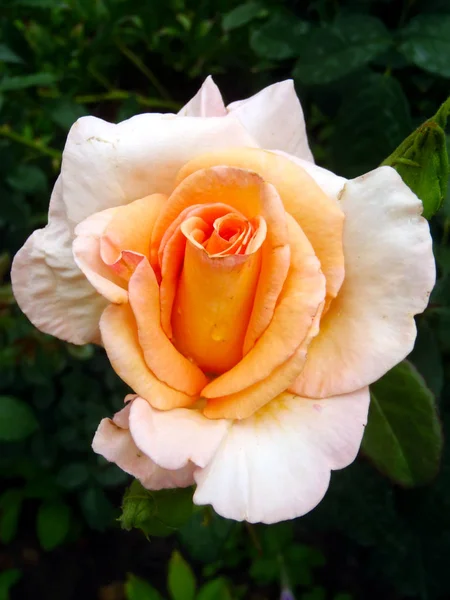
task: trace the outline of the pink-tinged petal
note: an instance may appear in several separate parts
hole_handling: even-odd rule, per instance
[[[315,161],[309,148],[303,112],[292,80],[287,80],[267,87],[255,95],[247,99],[232,103],[227,108],[230,114],[238,118],[256,141],[261,148],[285,151],[293,155],[311,162]]]
[[[138,479],[144,487],[154,490],[182,487],[188,487],[194,483],[193,476],[195,465],[188,462],[183,468],[176,470],[168,470],[160,467],[141,451],[136,445],[129,431],[128,422],[131,405],[128,405],[111,419],[102,419],[96,433],[92,445],[94,452],[101,455],[109,461],[115,463],[124,471]]]
[[[15,256],[11,272],[13,291],[20,308],[37,328],[44,332],[75,344],[82,344],[99,341],[98,325],[101,314],[108,302],[98,294],[75,263],[72,250],[73,235],[71,226],[67,220],[62,198],[62,185],[60,177],[55,184],[50,203],[49,222],[45,228],[34,232]]]
[[[232,368],[209,383],[203,391],[202,396],[211,399],[238,393],[245,394],[245,389],[267,378],[290,358],[307,337],[317,313],[321,312],[325,295],[325,278],[321,270],[320,264],[308,240],[299,226],[291,216],[286,213],[291,254],[291,262],[290,269],[270,322],[265,330],[248,353]]]
[[[361,442],[366,422],[369,403],[369,391],[367,387],[347,395],[337,396],[323,400],[308,399],[284,393],[251,418],[234,423],[211,461],[206,468],[196,471],[194,475],[197,485],[193,501],[199,505],[211,504],[216,512],[222,516],[240,521],[273,523],[301,516],[313,509],[322,499],[329,485],[330,471],[343,468],[355,459]]]
[[[136,321],[129,304],[116,305],[111,304],[104,311],[101,317],[100,326],[103,343],[109,359],[113,368],[122,380],[126,383],[138,394],[144,398],[155,407],[164,411],[183,406],[189,406],[196,401],[198,397],[193,397],[172,388],[157,378],[148,367],[139,343]]]
[[[61,174],[63,185],[63,199],[69,220],[77,224],[93,213],[117,206],[121,206],[154,193],[168,194],[173,190],[175,177],[182,165],[199,154],[232,145],[254,147],[258,145],[237,119],[229,116],[204,118],[196,117],[184,117],[167,114],[141,114],[115,125],[94,117],[83,117],[76,122],[71,129],[64,149]]]
[[[76,226],[75,231],[76,237],[73,244],[73,250],[76,263],[96,290],[112,303],[120,304],[128,302],[127,284],[128,280],[143,257],[148,255],[149,247],[153,226],[160,210],[167,198],[161,194],[153,194],[121,207],[111,208],[92,215]]]
[[[167,469],[181,469],[191,462],[198,466],[203,468],[209,463],[227,432],[231,423],[225,420],[211,421],[195,410],[185,409],[178,409],[164,412],[153,409],[145,400],[138,398],[131,404],[130,417],[130,428],[131,434],[137,446],[158,465]]]
[[[159,287],[154,273],[147,260],[143,259],[136,269],[129,282],[129,299],[135,317],[138,330],[139,343],[144,355],[147,365],[160,381],[164,382],[171,387],[189,395],[199,394],[203,387],[207,384],[208,380],[199,367],[180,354],[167,337],[162,329],[160,319]]]
[[[274,151],[274,153],[289,159],[296,164],[301,167],[310,175],[326,194],[337,201],[343,189],[347,179],[336,174],[307,160],[294,156],[282,151]]]
[[[299,394],[312,397],[325,397],[336,394],[346,393],[372,383],[405,357],[412,350],[416,335],[414,316],[425,309],[435,281],[435,266],[428,223],[421,216],[422,204],[391,167],[381,167],[346,184],[340,200],[346,215],[344,231],[344,246],[346,266],[346,277],[340,292],[321,324],[320,334],[312,342],[305,367],[292,389]]]
[[[95,289],[100,294],[110,301],[118,304],[127,302],[128,296],[125,286],[125,282],[110,269],[104,262],[101,257],[101,250],[100,239],[108,225],[112,220],[115,212],[120,209],[112,208],[95,214],[82,221],[75,229],[75,238],[73,244],[73,254],[75,262]]]
[[[178,113],[179,116],[198,117],[219,117],[226,116],[227,112],[219,88],[214,82],[211,76],[208,76],[197,93]]]
[[[149,253],[149,248],[153,227],[163,206],[167,200],[167,196],[160,194],[153,194],[116,209],[111,220],[105,229],[101,238],[101,257],[106,264],[111,265],[121,260],[122,252],[127,251],[147,257]]]

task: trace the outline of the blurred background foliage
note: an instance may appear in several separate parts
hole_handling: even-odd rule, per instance
[[[227,522],[207,510],[192,510],[188,490],[181,529],[173,533],[170,494],[154,500],[154,518],[146,533],[120,529],[118,508],[129,477],[91,452],[90,444],[99,420],[120,408],[126,390],[112,371],[102,351],[90,346],[78,348],[36,332],[14,303],[9,282],[10,259],[33,230],[46,224],[49,194],[58,173],[65,136],[74,119],[89,113],[115,122],[144,111],[176,112],[194,93],[207,75],[212,73],[228,101],[243,98],[276,81],[292,76],[304,107],[312,148],[318,163],[345,176],[356,176],[380,164],[413,129],[434,113],[450,92],[450,2],[444,0],[147,0],[0,0],[0,432],[0,600],[37,598],[68,600],[82,597],[103,600],[183,600],[276,599],[289,588],[299,600],[444,599],[450,598],[450,458],[447,446],[436,479],[415,489],[395,485],[378,473],[363,453],[350,468],[333,474],[330,491],[320,506],[303,519],[270,527]],[[450,200],[448,196],[432,223],[439,278],[429,309],[418,319],[419,335],[411,360],[436,397],[444,430],[450,426],[449,385],[450,317]]]

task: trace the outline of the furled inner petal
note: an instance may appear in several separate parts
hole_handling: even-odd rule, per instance
[[[185,227],[187,240],[183,269],[179,282],[172,315],[172,323],[175,345],[183,354],[191,359],[206,372],[221,373],[229,369],[242,359],[243,342],[252,308],[260,266],[261,253],[257,250],[249,255],[242,254],[219,256],[210,256],[201,244],[192,239],[192,233]]]
[[[134,272],[129,283],[129,301],[137,323],[139,341],[148,367],[159,379],[173,388],[190,395],[198,394],[208,381],[206,377],[198,367],[178,352],[161,328],[160,319],[159,296],[159,287],[154,273],[147,260],[143,259]]]
[[[339,291],[344,279],[344,256],[342,239],[344,222],[344,214],[338,203],[324,192],[309,174],[299,165],[285,157],[264,150],[251,148],[230,148],[207,153],[192,160],[181,169],[177,176],[178,188],[182,188],[184,182],[193,177],[196,172],[213,169],[218,164],[222,170],[225,164],[232,168],[247,169],[259,174],[268,183],[273,184],[282,199],[285,209],[299,224],[311,243],[318,258],[327,281],[327,289],[326,310]],[[157,233],[160,220],[154,228]]]
[[[230,206],[220,203],[208,205],[194,205],[184,209],[167,229],[162,238],[156,259],[152,264],[155,273],[160,279],[160,294],[161,326],[168,337],[172,338],[172,326],[171,321],[173,304],[179,278],[183,264],[186,241],[186,237],[181,231],[181,224],[190,217],[198,216],[207,221],[212,222],[233,210]]]
[[[290,358],[309,333],[313,320],[321,307],[325,297],[325,279],[319,262],[308,240],[297,223],[290,215],[286,215],[291,251],[291,266],[272,318],[269,325],[250,351],[231,369],[209,383],[202,392],[202,396],[210,399],[237,393],[265,379],[277,368]]]
[[[100,322],[100,328],[103,344],[113,368],[122,380],[129,385],[132,389],[156,408],[163,410],[167,410],[179,407],[189,406],[197,401],[198,396],[191,396],[175,389],[158,379],[145,362],[142,348],[140,347],[136,322],[129,303],[120,305],[110,304],[103,313]]]

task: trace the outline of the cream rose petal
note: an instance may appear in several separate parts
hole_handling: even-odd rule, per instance
[[[176,409],[169,411],[159,411],[151,407],[144,399],[137,397],[132,403],[130,411],[130,428],[131,434],[137,446],[156,463],[165,469],[181,469],[190,462],[200,467],[204,467],[209,463],[228,430],[231,422],[226,420],[209,420],[196,410],[184,409]]]
[[[216,512],[223,517],[240,521],[272,523],[301,516],[313,509],[322,499],[329,485],[330,471],[343,468],[353,462],[358,452],[366,423],[370,395],[367,387],[351,394],[320,400],[308,399],[284,393],[263,409],[248,419],[234,423],[208,466],[195,471],[194,476],[197,486],[193,501],[198,505],[211,504]]]
[[[347,179],[336,174],[305,159],[294,156],[282,151],[273,151],[273,153],[289,159],[297,165],[303,168],[315,181],[327,195],[335,199],[337,202],[347,180]]]
[[[214,82],[211,76],[208,76],[200,89],[194,97],[179,111],[178,115],[182,116],[197,117],[217,117],[226,116],[227,112],[219,88]]]
[[[74,262],[72,250],[73,233],[67,222],[62,196],[62,178],[58,178],[51,197],[49,215],[49,224],[44,228],[34,232],[15,256],[11,271],[11,277],[14,294],[19,305],[35,327],[46,333],[76,344],[83,344],[94,341],[99,341],[99,330],[98,325],[100,317],[108,301],[98,294]]]
[[[63,155],[61,174],[53,193],[47,227],[33,233],[15,257],[11,275],[14,293],[21,308],[35,326],[47,333],[76,344],[83,344],[99,340],[98,321],[107,301],[98,294],[76,266],[72,252],[75,226],[94,213],[126,204],[153,193],[171,192],[177,172],[185,162],[205,151],[235,145],[254,147],[258,145],[237,119],[180,117],[174,115],[142,114],[116,125],[93,117],[83,117],[75,123],[69,134]],[[115,288],[108,291],[124,294]]]
[[[230,115],[238,118],[246,129],[256,141],[259,147],[270,150],[280,150],[310,162],[315,162],[309,148],[303,112],[292,80],[287,80],[267,87],[250,98],[231,103],[226,107]]]
[[[154,490],[179,487],[187,487],[193,484],[193,471],[196,466],[188,462],[183,468],[176,470],[167,470],[157,465],[147,456],[140,451],[132,439],[128,426],[130,407],[130,403],[111,419],[103,419],[98,428],[92,444],[93,450],[108,460],[118,465],[121,469],[135,477],[147,488]]]
[[[295,393],[311,397],[323,397],[350,392],[375,381],[412,351],[416,335],[414,316],[425,309],[435,281],[435,265],[432,250],[432,242],[427,221],[421,217],[422,204],[391,167],[382,167],[346,183],[340,199],[346,218],[344,228],[345,280],[337,298],[322,321],[320,333],[311,344],[304,369],[292,388]]]
[[[63,196],[69,220],[77,224],[92,214],[105,209],[126,204],[154,193],[168,194],[172,192],[177,172],[189,160],[203,152],[230,146],[257,146],[256,142],[236,118],[213,117],[209,118],[184,117],[168,114],[141,114],[115,125],[94,117],[83,117],[74,124],[69,133],[64,152],[62,166]]]

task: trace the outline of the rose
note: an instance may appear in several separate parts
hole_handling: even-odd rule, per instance
[[[121,412],[101,422],[94,440],[93,449],[141,480],[146,487],[156,489],[197,484],[194,502],[212,505],[219,514],[234,519],[269,523],[302,515],[316,506],[327,490],[331,470],[343,468],[353,461],[361,443],[369,402],[368,386],[411,352],[416,333],[413,316],[424,309],[435,278],[428,224],[421,216],[421,203],[392,169],[384,166],[350,182],[313,164],[300,107],[291,82],[277,83],[249,99],[225,107],[216,85],[208,78],[199,92],[178,115],[143,114],[115,126],[92,117],[81,118],[71,129],[64,152],[61,172],[51,197],[48,227],[33,234],[15,258],[12,271],[13,290],[22,309],[39,329],[78,344],[101,340],[116,372],[134,391]]]

